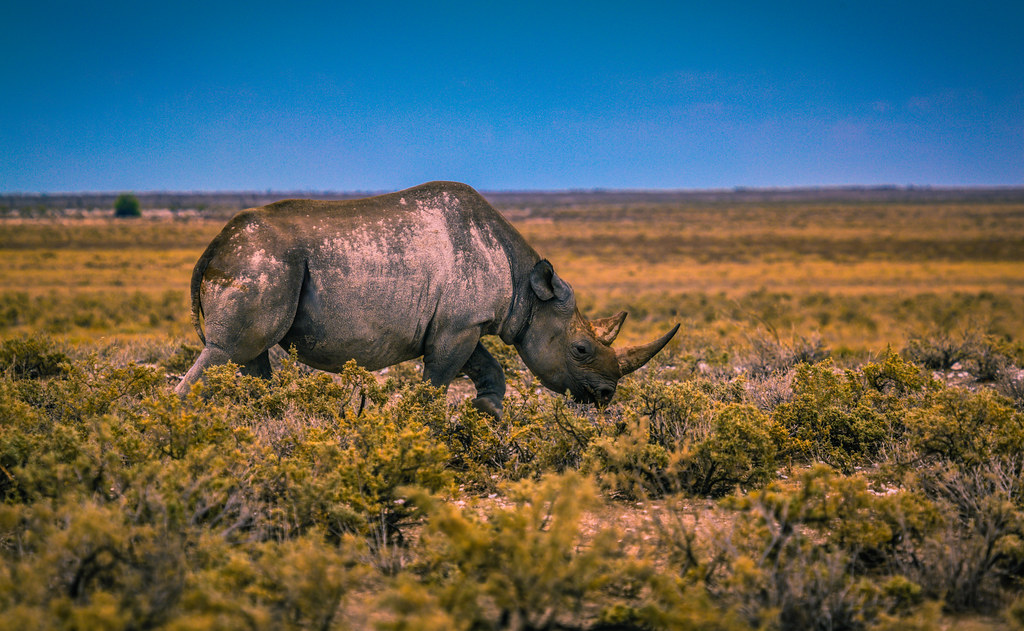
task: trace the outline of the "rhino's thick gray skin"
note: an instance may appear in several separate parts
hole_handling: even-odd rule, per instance
[[[616,351],[609,348],[626,313],[590,322],[577,312],[573,291],[482,196],[465,184],[433,182],[399,192],[364,199],[341,201],[288,200],[238,213],[212,241],[195,266],[191,284],[193,321],[205,347],[176,390],[184,396],[207,367],[232,361],[243,366],[244,373],[270,377],[269,347],[295,348],[300,361],[322,370],[339,371],[352,358],[370,371],[422,356],[425,377],[436,386],[446,385],[462,371],[471,378],[477,389],[476,407],[499,416],[506,384],[500,366],[479,341],[483,335],[495,335],[515,346],[526,364],[548,389],[603,405],[612,398],[618,378],[644,364],[670,340],[677,328],[652,344]]]

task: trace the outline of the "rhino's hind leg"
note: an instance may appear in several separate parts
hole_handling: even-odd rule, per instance
[[[233,272],[231,280],[203,284],[202,305],[205,316],[205,348],[175,391],[183,397],[207,368],[232,361],[241,366],[242,374],[270,378],[271,372],[268,350],[282,339],[294,322],[305,271],[304,264],[275,260],[271,263],[249,264],[259,272]],[[276,282],[270,283],[265,280],[272,277]]]
[[[175,391],[179,396],[183,397],[188,394],[193,384],[200,380],[206,369],[212,366],[219,365],[227,363],[230,359],[229,355],[223,350],[210,346],[206,346],[197,358],[193,365],[184,376],[181,382],[176,386]]]
[[[242,366],[241,370],[242,374],[266,379],[270,379],[272,375],[271,367],[269,357],[269,350],[265,350],[255,358]]]
[[[192,366],[174,390],[180,396],[186,396],[195,382],[199,381],[207,368],[224,364],[231,360],[230,356],[225,352],[214,347],[207,346],[202,351]],[[271,369],[268,351],[264,351],[254,359],[242,365],[241,370],[242,374],[268,379],[271,377]]]
[[[503,407],[503,399],[506,389],[504,372],[499,362],[487,351],[482,342],[478,342],[471,356],[464,366],[463,371],[473,382],[477,392],[477,396],[473,401],[473,405],[479,410],[496,418],[501,418]]]

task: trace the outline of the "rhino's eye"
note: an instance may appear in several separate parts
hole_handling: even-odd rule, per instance
[[[578,358],[584,358],[590,355],[592,350],[590,344],[586,341],[577,341],[572,344],[572,354]]]

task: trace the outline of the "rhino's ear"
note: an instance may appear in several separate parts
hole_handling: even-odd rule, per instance
[[[549,261],[541,260],[536,264],[531,272],[530,279],[531,286],[534,292],[543,302],[555,298],[563,303],[573,297],[572,288],[555,273]]]
[[[622,311],[610,317],[591,320],[591,324],[597,339],[606,345],[610,345],[618,335],[620,330],[627,315],[626,311]]]

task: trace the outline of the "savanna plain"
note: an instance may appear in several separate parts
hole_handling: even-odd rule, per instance
[[[575,290],[584,316],[630,312],[618,344],[648,341],[679,321],[681,333],[648,366],[625,379],[607,409],[580,406],[541,388],[510,347],[488,340],[510,383],[502,421],[479,415],[466,400],[472,388],[464,377],[444,393],[423,385],[416,361],[371,374],[352,364],[337,376],[308,369],[280,349],[271,381],[238,375],[233,365],[212,369],[185,401],[171,391],[200,349],[188,313],[191,266],[225,221],[224,213],[152,213],[121,221],[89,213],[26,217],[8,211],[0,225],[0,629],[737,629],[1024,629],[1024,201],[652,201],[591,197],[583,203],[562,197],[498,206]]]

